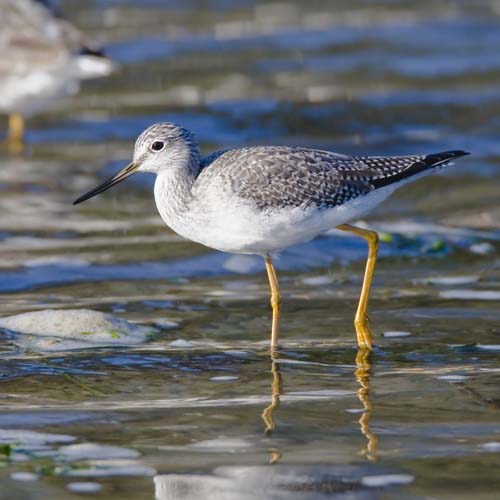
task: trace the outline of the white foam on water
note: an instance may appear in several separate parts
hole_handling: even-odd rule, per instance
[[[414,280],[414,283],[421,284],[443,285],[445,286],[470,284],[479,281],[479,275],[461,275],[459,276],[439,276],[433,277],[421,278]]]
[[[154,322],[155,326],[161,329],[175,329],[180,327],[179,323],[166,319],[159,319]]]
[[[451,382],[461,382],[469,379],[470,377],[462,375],[456,375],[450,374],[452,375],[443,375],[435,377],[436,379]]]
[[[237,380],[240,378],[237,376],[215,376],[210,378],[210,381],[218,382],[233,381]]]
[[[94,493],[98,492],[102,489],[102,485],[98,483],[94,482],[71,482],[66,485],[67,490],[74,493]]]
[[[0,327],[14,333],[12,342],[21,347],[30,349],[40,352],[46,352],[108,346],[126,346],[135,345],[145,342],[151,334],[155,333],[155,329],[133,323],[106,313],[85,309],[49,310],[24,313],[8,317],[0,318]]]
[[[36,448],[42,445],[52,443],[68,443],[76,440],[76,437],[70,435],[58,434],[53,434],[20,429],[0,429],[0,443],[5,444],[12,444],[21,445],[25,448]]]
[[[469,250],[473,253],[480,255],[486,255],[493,252],[494,251],[494,247],[491,243],[485,242],[481,242],[483,243],[478,243],[472,244],[469,248]]]
[[[30,482],[38,480],[39,477],[38,474],[30,472],[15,472],[10,475],[11,479],[18,481],[26,482]]]
[[[500,300],[500,291],[494,290],[489,290],[459,289],[453,290],[444,290],[439,292],[439,296],[443,298],[449,299],[468,300]]]
[[[487,451],[492,452],[500,452],[500,442],[489,442],[481,445],[481,448]]]
[[[384,332],[382,335],[387,338],[397,338],[410,336],[412,335],[411,332],[403,331],[386,331],[388,332]]]
[[[182,339],[177,339],[169,343],[170,348],[171,347],[180,348],[190,348],[194,347],[194,344],[192,342]]]
[[[478,344],[476,347],[480,349],[487,350],[500,350],[500,345],[490,344],[492,345],[482,344]]]
[[[66,460],[75,461],[94,459],[130,459],[139,457],[140,453],[135,450],[123,447],[90,443],[81,443],[60,447],[58,451]]]
[[[247,358],[251,357],[251,354],[249,352],[240,350],[225,350],[224,353],[225,354],[239,358]]]
[[[406,474],[388,474],[384,475],[378,475],[366,476],[362,477],[361,482],[364,485],[370,487],[383,487],[393,485],[403,485],[408,484],[414,481],[414,476]]]
[[[320,286],[333,284],[334,280],[331,276],[325,275],[321,275],[319,276],[313,276],[302,278],[301,281],[304,284],[310,286]]]

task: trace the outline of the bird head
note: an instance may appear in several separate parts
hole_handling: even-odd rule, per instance
[[[181,170],[191,173],[198,168],[199,160],[199,150],[193,134],[186,129],[172,123],[165,122],[152,125],[142,132],[136,141],[132,162],[124,168],[98,186],[76,199],[73,203],[75,205],[87,200],[99,194],[138,172],[148,172],[156,174],[166,171],[176,173]]]

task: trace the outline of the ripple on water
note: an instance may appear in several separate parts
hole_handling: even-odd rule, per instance
[[[451,375],[445,375],[437,376],[436,379],[451,382],[463,382],[469,379],[470,377],[463,375],[453,374],[449,374]]]

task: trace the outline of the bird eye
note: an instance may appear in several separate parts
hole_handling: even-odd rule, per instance
[[[162,150],[164,147],[164,142],[160,141],[154,141],[151,145],[151,149],[156,152]]]

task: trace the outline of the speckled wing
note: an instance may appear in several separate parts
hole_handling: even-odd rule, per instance
[[[314,205],[319,208],[329,208],[339,206],[361,195],[365,195],[374,190],[400,181],[434,167],[447,163],[457,157],[467,154],[461,151],[452,151],[424,156],[379,157],[351,157],[325,151],[300,148],[263,146],[230,150],[213,153],[203,159],[195,186],[199,193],[209,189],[212,182],[222,182],[230,192],[236,194],[243,199],[253,202],[260,210]]]

